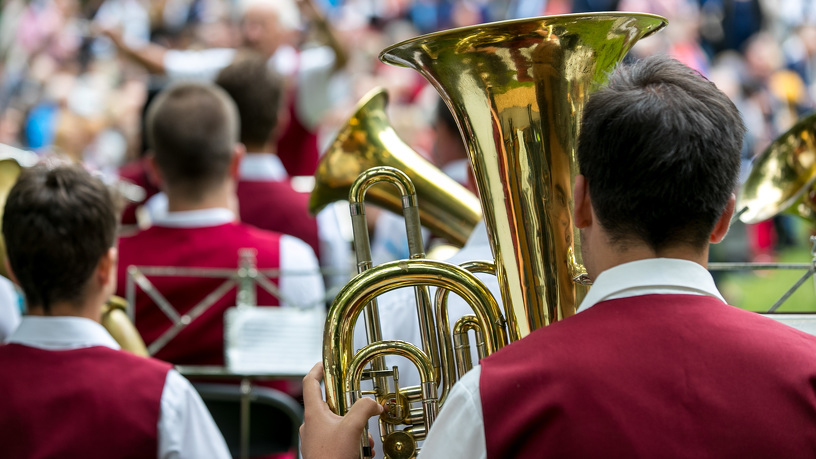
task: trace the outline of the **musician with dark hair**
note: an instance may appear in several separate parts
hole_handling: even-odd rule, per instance
[[[148,168],[168,198],[168,212],[155,220],[150,228],[120,240],[119,294],[124,296],[128,266],[161,266],[165,267],[238,269],[241,249],[254,249],[256,266],[260,269],[281,269],[280,276],[270,279],[279,289],[279,298],[261,288],[256,289],[257,303],[262,306],[289,306],[314,307],[324,305],[324,288],[314,251],[304,242],[296,237],[259,229],[239,221],[235,188],[244,147],[238,142],[239,120],[234,102],[223,90],[213,84],[185,83],[170,87],[157,96],[148,110],[147,127],[151,152],[147,158]],[[168,340],[165,334],[177,324],[147,295],[140,292],[134,301],[136,326],[148,346],[160,339],[164,339],[154,355],[175,364],[206,365],[224,365],[224,312],[237,303],[235,288],[226,291],[206,308],[193,309],[224,283],[224,279],[201,277],[174,276],[149,278],[155,288],[180,315],[192,314],[191,320]]]
[[[695,71],[667,57],[651,57],[615,71],[607,85],[591,95],[585,107],[578,145],[580,175],[576,176],[574,222],[581,229],[583,260],[594,284],[574,315],[539,330],[489,356],[455,385],[424,443],[420,457],[504,458],[509,457],[812,457],[816,448],[816,338],[773,320],[726,304],[706,268],[709,246],[725,237],[733,212],[744,125],[735,106],[721,91]],[[382,411],[372,400],[358,402],[344,419],[332,414],[320,399],[321,365],[303,380],[307,420],[301,430],[304,458],[319,457],[330,448],[334,457],[355,457],[365,417]]]
[[[87,458],[132,457],[136,458],[231,457],[222,437],[203,403],[188,381],[166,363],[123,352],[100,323],[103,306],[116,288],[117,218],[110,192],[104,184],[79,166],[38,166],[24,171],[8,196],[3,217],[3,235],[7,246],[9,270],[24,292],[28,312],[5,346],[0,346],[0,366],[5,374],[0,380],[0,438],[4,457],[80,457]]]
[[[314,249],[322,268],[342,274],[324,277],[328,290],[332,285],[338,289],[349,280],[348,270],[353,265],[350,242],[344,238],[338,224],[341,220],[336,213],[334,206],[329,206],[314,217],[309,212],[309,194],[296,191],[293,187],[288,174],[278,155],[277,144],[280,128],[281,105],[284,82],[278,74],[268,67],[267,60],[260,55],[253,54],[241,56],[219,73],[215,82],[228,93],[235,102],[241,119],[241,141],[246,147],[247,151],[240,164],[237,190],[241,221],[263,229],[294,235],[306,242]]]

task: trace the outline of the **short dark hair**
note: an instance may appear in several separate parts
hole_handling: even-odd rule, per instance
[[[254,146],[262,145],[269,141],[278,123],[278,118],[281,105],[283,81],[279,75],[269,67],[268,60],[256,53],[248,53],[241,56],[233,63],[221,71],[216,78],[216,83],[226,91],[236,103],[241,122],[240,138],[243,143]]]
[[[579,170],[587,179],[591,201],[597,217],[614,242],[643,241],[656,250],[678,243],[701,247],[708,243],[711,232],[737,186],[741,149],[745,127],[738,110],[729,98],[695,70],[665,56],[655,56],[618,68],[611,76],[608,84],[591,95],[584,110],[578,145]]]
[[[171,86],[158,94],[148,109],[147,118],[148,141],[155,156],[157,165],[168,185],[189,197],[200,196],[200,192],[222,183],[226,179],[234,148],[238,140],[239,121],[234,102],[222,89],[212,84],[186,82]]]
[[[50,305],[58,301],[74,302],[81,299],[87,284],[103,255],[115,245],[118,219],[112,191],[100,180],[78,165],[65,165],[51,166],[39,165],[23,171],[7,197],[2,222],[2,230],[6,245],[9,263],[30,307],[42,307],[47,315],[50,311]]]

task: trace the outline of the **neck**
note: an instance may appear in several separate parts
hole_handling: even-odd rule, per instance
[[[275,144],[271,142],[266,142],[261,144],[245,143],[244,144],[246,147],[247,152],[246,154],[250,155],[254,153],[268,153],[277,155]]]
[[[195,194],[180,190],[168,187],[166,191],[168,202],[168,211],[173,212],[200,210],[215,208],[224,208],[233,209],[233,203],[238,200],[234,195],[234,185],[231,180],[227,180],[221,185],[205,192],[199,194]]]
[[[26,314],[32,316],[55,317],[61,316],[86,318],[101,323],[102,306],[107,300],[100,297],[94,297],[93,299],[83,300],[75,302],[68,302],[62,301],[51,304],[47,315],[43,308],[36,306],[28,308]]]
[[[709,247],[705,246],[702,250],[698,248],[685,245],[678,245],[656,250],[642,243],[635,243],[611,244],[601,248],[593,257],[596,262],[594,268],[594,272],[599,273],[619,265],[635,261],[658,258],[668,258],[685,260],[694,262],[707,268]]]

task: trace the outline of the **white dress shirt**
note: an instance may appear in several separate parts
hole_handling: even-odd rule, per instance
[[[325,303],[325,290],[317,259],[312,248],[305,242],[295,237],[288,235],[282,235],[280,241],[280,274],[278,281],[281,297],[281,306],[313,307]],[[178,228],[198,228],[225,224],[236,220],[234,213],[230,209],[220,208],[213,208],[200,210],[175,212],[169,212],[158,217],[153,221],[153,225],[158,226]]]
[[[724,301],[707,269],[697,263],[676,259],[659,258],[632,262],[620,265],[603,272],[597,278],[578,309],[579,313],[605,300],[652,294],[693,294],[710,296]],[[457,382],[449,395],[424,444],[419,457],[435,458],[440,457],[478,459],[487,457],[482,410],[479,388],[480,370],[478,365]]]
[[[21,297],[13,283],[4,277],[0,276],[0,343],[3,343],[17,327],[21,320]]]
[[[188,381],[175,370],[171,369],[167,375],[161,398],[160,414],[158,424],[158,448],[157,457],[161,459],[202,458],[229,459],[231,456],[221,433],[199,395]],[[86,318],[62,316],[41,317],[37,316],[25,316],[11,337],[8,342],[51,351],[69,350],[97,346],[102,346],[118,350],[119,346],[107,331],[98,323]]]

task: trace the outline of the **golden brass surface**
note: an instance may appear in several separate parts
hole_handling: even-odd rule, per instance
[[[484,342],[488,353],[496,351],[507,343],[507,339],[500,308],[488,289],[473,274],[462,268],[448,263],[423,259],[409,259],[391,262],[369,269],[359,274],[339,292],[328,312],[324,333],[323,352],[326,398],[328,404],[335,413],[345,414],[352,403],[361,396],[359,384],[366,364],[386,354],[402,355],[412,361],[419,371],[422,391],[421,401],[423,405],[425,428],[430,428],[437,410],[437,382],[431,357],[412,344],[399,341],[381,341],[372,343],[353,354],[353,328],[364,307],[376,297],[396,288],[411,286],[433,286],[450,290],[461,297],[473,308],[475,316],[485,330]],[[406,393],[413,388],[405,388]]]
[[[354,113],[321,158],[315,174],[315,186],[310,197],[310,212],[315,213],[332,202],[348,199],[350,185],[365,171],[376,166],[392,166],[406,173],[414,184],[421,202],[420,215],[423,224],[435,234],[461,247],[474,227],[482,217],[478,198],[471,192],[446,175],[434,165],[418,154],[399,137],[389,122],[385,110],[388,100],[387,93],[381,88],[376,88],[363,97],[357,106]],[[400,213],[402,208],[400,197],[392,187],[374,187],[369,194],[369,201],[395,213]]]
[[[491,23],[425,35],[388,47],[379,56],[384,62],[417,70],[435,87],[454,115],[468,149],[495,258],[512,340],[526,336],[530,331],[572,314],[587,288],[572,281],[582,274],[579,233],[572,223],[574,177],[577,173],[576,143],[581,115],[587,97],[638,40],[666,26],[666,19],[655,15],[616,12],[553,16]]]
[[[738,197],[737,210],[743,223],[756,223],[773,217],[782,212],[792,213],[816,223],[816,206],[814,202],[814,182],[816,182],[816,112],[801,119],[785,133],[779,137],[754,160],[750,174],[742,186]]]
[[[22,166],[13,158],[0,159],[0,222],[2,219],[3,211],[8,195],[16,181],[22,170]],[[4,239],[0,234],[0,275],[9,278],[9,274],[5,266],[6,248]]]
[[[380,419],[389,424],[396,425],[403,424],[410,413],[410,405],[406,397],[400,393],[388,393],[381,402],[384,409],[383,413],[380,415]]]
[[[399,431],[395,431],[385,437],[383,444],[384,453],[388,459],[407,459],[415,457],[416,451],[417,450],[416,443],[411,435],[405,432]]]
[[[359,274],[338,293],[329,311],[324,331],[323,356],[327,402],[334,413],[345,414],[352,403],[361,397],[360,382],[366,372],[373,381],[379,402],[388,392],[380,380],[388,374],[378,362],[386,353],[407,357],[419,370],[422,391],[418,401],[416,387],[395,389],[411,402],[422,402],[422,415],[412,408],[404,431],[415,442],[431,428],[438,407],[457,378],[471,366],[467,330],[475,330],[480,358],[497,350],[510,340],[520,339],[534,329],[573,314],[586,290],[579,235],[572,222],[574,179],[578,172],[576,145],[580,119],[588,94],[604,80],[636,41],[666,26],[665,18],[648,14],[598,13],[535,18],[487,24],[426,35],[388,47],[380,57],[384,62],[416,69],[435,87],[453,113],[469,151],[496,265],[477,261],[466,266],[476,272],[497,272],[507,321],[489,290],[466,268],[416,257],[372,267],[366,251],[356,234],[364,232],[362,199],[354,189],[369,181],[366,163],[357,158],[324,167],[334,175],[354,177],[349,199],[355,228],[355,243],[367,262],[358,263]],[[378,333],[369,333],[369,345],[353,354],[353,328],[365,306],[390,289],[432,286],[439,288],[433,327],[440,343],[439,356],[423,340],[424,350],[400,341],[382,341]],[[384,141],[381,134],[390,130],[384,115],[385,97],[373,95],[363,102],[334,145],[350,144],[354,148],[338,147],[332,151],[365,151],[371,143],[377,166],[384,164],[402,168],[390,158],[393,141]],[[456,322],[452,335],[446,310],[444,289],[463,298],[475,313]],[[367,115],[358,115],[375,105],[379,120],[370,127],[363,127]],[[394,426],[379,422],[383,440],[394,434]],[[319,202],[329,202],[321,189],[311,196]],[[379,330],[378,318],[368,317],[367,326]],[[365,434],[361,440],[361,450],[368,445]],[[420,307],[420,319],[428,316]],[[421,196],[420,210],[427,201]],[[363,368],[373,362],[374,370]]]
[[[149,354],[144,342],[126,312],[127,307],[127,303],[124,298],[113,295],[103,307],[102,312],[101,323],[123,350],[125,350],[137,355],[148,357]]]

